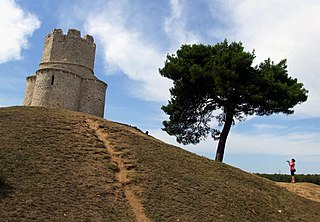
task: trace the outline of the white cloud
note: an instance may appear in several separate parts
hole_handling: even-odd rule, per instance
[[[110,16],[109,12],[102,16],[98,15],[98,16],[93,15],[89,17],[86,23],[86,30],[101,42],[104,52],[104,59],[109,69],[119,69],[130,79],[136,81],[134,85],[132,86],[131,91],[134,96],[147,100],[160,101],[166,101],[169,97],[169,92],[168,90],[171,85],[171,81],[161,77],[158,71],[159,67],[163,66],[165,55],[153,48],[143,41],[142,33],[137,31],[128,29],[123,23],[120,15],[117,12]]]
[[[34,31],[40,27],[40,22],[36,16],[28,12],[23,11],[15,2],[14,0],[0,0],[0,28],[1,32],[0,41],[0,63],[4,63],[8,61],[16,59],[20,59],[21,55],[21,50],[28,48],[28,42],[27,38],[32,35]]]
[[[185,29],[186,18],[182,16],[182,1],[178,0],[170,0],[170,8],[171,12],[169,16],[164,18],[163,30],[169,38],[171,42],[169,44],[171,48],[165,49],[159,49],[157,45],[151,44],[152,40],[148,41],[148,37],[147,30],[141,30],[142,24],[137,27],[128,25],[128,21],[131,17],[127,16],[129,4],[125,2],[112,1],[105,5],[103,9],[96,9],[94,14],[88,17],[86,21],[85,27],[88,33],[94,35],[97,40],[101,42],[104,50],[104,54],[105,62],[108,67],[108,71],[119,69],[130,79],[135,81],[130,90],[131,94],[145,100],[165,102],[170,98],[169,89],[172,85],[171,81],[160,76],[158,69],[164,65],[165,56],[168,51],[177,50],[182,43],[193,43],[199,40],[197,36]],[[148,20],[147,15],[143,15],[145,20]],[[103,13],[97,13],[97,11],[103,11]]]
[[[262,134],[250,135],[235,133],[231,133],[227,144],[228,148],[228,152],[233,153],[256,153],[269,154],[286,155],[290,155],[294,156],[298,155],[302,156],[306,154],[311,155],[320,155],[320,151],[318,147],[320,141],[319,137],[319,133],[307,134],[301,134],[295,133],[287,135]]]
[[[320,137],[319,133],[314,133],[302,134],[294,133],[287,135],[280,135],[268,133],[256,133],[255,135],[238,133],[231,131],[228,137],[226,146],[225,155],[246,153],[251,154],[271,154],[276,155],[299,156],[301,157],[306,156],[320,156],[320,150],[318,146],[320,142]],[[211,158],[214,158],[218,141],[214,141],[211,137],[195,146],[193,145],[189,145],[185,146],[177,143],[174,136],[168,136],[166,132],[158,129],[150,130],[150,134],[163,141],[183,148],[192,152],[196,152]]]
[[[171,37],[172,44],[172,48],[175,50],[182,44],[186,44],[197,43],[200,41],[200,37],[192,32],[186,30],[187,16],[183,16],[183,0],[169,0],[170,6],[171,13],[170,16],[166,17],[164,23],[164,30],[167,34],[167,35]]]
[[[262,131],[273,129],[271,130],[278,129],[285,129],[286,127],[282,125],[276,125],[272,124],[274,125],[268,124],[254,124],[253,126],[255,129],[256,130],[259,132],[264,132]]]
[[[134,81],[130,90],[131,94],[145,100],[165,102],[170,98],[169,89],[172,85],[172,81],[160,76],[158,69],[164,65],[166,54],[171,49],[159,49],[157,45],[151,44],[152,40],[148,39],[147,30],[142,30],[143,25],[139,23],[139,27],[130,26],[128,20],[133,19],[127,15],[129,5],[124,2],[112,1],[102,8],[93,10],[96,12],[88,16],[85,22],[85,27],[86,31],[94,36],[102,45],[104,52],[104,58],[108,71],[120,70],[130,79]],[[181,18],[182,9],[181,2],[176,0],[170,1],[171,11],[170,17],[164,18],[164,31],[172,42],[168,45],[176,50],[182,43],[194,42],[197,41],[196,36],[184,29],[185,18]],[[143,18],[148,21],[148,16]]]
[[[288,65],[289,75],[298,79],[300,83],[301,81],[309,91],[309,97],[307,102],[295,108],[296,112],[301,115],[314,116],[319,117],[320,101],[320,89],[318,86],[320,82],[318,76],[320,69],[318,65],[318,56],[320,49],[318,42],[320,37],[320,1],[297,1],[287,0],[279,1],[275,0],[265,1],[252,1],[248,0],[242,1],[232,1],[226,2],[233,13],[233,17],[235,25],[231,33],[236,33],[232,40],[237,41],[241,40],[249,52],[255,49],[257,63],[261,62],[268,57],[277,62],[284,58],[288,59]]]
[[[193,33],[187,30],[186,25],[188,21],[188,16],[184,12],[183,7],[184,1],[178,0],[169,0],[170,12],[167,17],[160,14],[161,18],[155,19],[154,15],[144,12],[141,3],[134,3],[125,0],[121,1],[112,0],[107,2],[98,1],[88,7],[83,7],[76,5],[67,10],[65,9],[60,17],[65,19],[66,11],[76,13],[75,17],[67,15],[67,24],[78,24],[79,21],[84,21],[84,28],[86,32],[93,36],[98,44],[99,50],[103,50],[104,61],[107,75],[111,73],[118,74],[120,73],[126,75],[131,80],[131,85],[128,90],[131,95],[148,101],[167,102],[170,97],[169,89],[172,85],[172,81],[166,78],[160,76],[158,69],[164,66],[164,61],[168,52],[175,52],[182,44],[199,42],[200,37]],[[158,22],[151,26],[160,28],[150,30],[150,22]],[[156,14],[162,10],[155,11]],[[160,34],[155,35],[155,31]],[[136,12],[141,9],[138,13]]]

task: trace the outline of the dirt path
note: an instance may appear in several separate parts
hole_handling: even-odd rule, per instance
[[[130,160],[121,157],[122,152],[116,152],[110,144],[107,138],[108,138],[108,134],[99,128],[99,123],[91,119],[87,119],[86,121],[90,128],[94,130],[99,139],[103,142],[107,150],[110,155],[113,162],[117,164],[119,171],[117,174],[117,179],[122,185],[124,189],[125,195],[128,201],[132,208],[138,222],[148,222],[150,221],[145,214],[144,211],[143,205],[142,205],[140,200],[135,196],[132,186],[129,186],[130,178],[128,177],[128,173],[133,170],[132,169],[132,165],[130,164]]]
[[[320,186],[315,184],[302,182],[292,183],[276,182],[276,184],[287,189],[288,190],[292,192],[294,192],[303,197],[310,199],[314,201],[320,202]]]

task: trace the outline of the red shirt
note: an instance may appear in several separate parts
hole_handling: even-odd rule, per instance
[[[289,164],[291,172],[293,169],[294,171],[295,163],[295,162],[290,162]]]

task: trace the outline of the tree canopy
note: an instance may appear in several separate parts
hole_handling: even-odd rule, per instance
[[[294,106],[307,100],[307,90],[294,78],[288,76],[286,59],[276,64],[269,59],[253,67],[253,60],[256,58],[254,52],[245,52],[241,42],[233,42],[230,44],[226,41],[213,45],[205,45],[201,44],[187,45],[182,45],[180,49],[174,54],[170,55],[168,54],[163,68],[159,69],[161,75],[173,80],[173,86],[170,90],[171,98],[167,105],[162,107],[163,111],[169,115],[169,119],[163,122],[165,131],[170,135],[174,135],[179,143],[188,144],[196,144],[207,137],[210,134],[219,141],[215,159],[222,162],[227,138],[232,125],[236,120],[241,121],[245,120],[245,117],[251,115],[270,115],[276,113],[292,114]],[[223,126],[222,131],[211,127],[210,124],[214,118],[219,122],[219,126]]]

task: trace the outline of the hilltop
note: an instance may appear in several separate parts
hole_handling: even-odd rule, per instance
[[[179,148],[165,143],[145,134],[137,129],[127,125],[113,122],[87,114],[63,110],[53,110],[37,107],[10,107],[0,109],[0,215],[1,221],[200,221],[320,221],[320,203],[303,198],[278,186],[273,182],[225,164],[201,157]]]

